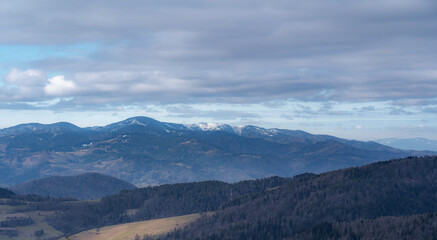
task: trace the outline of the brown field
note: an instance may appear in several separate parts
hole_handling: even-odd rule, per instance
[[[196,220],[203,215],[199,214],[191,214],[182,216],[158,219],[124,224],[103,227],[99,229],[94,229],[82,232],[68,237],[71,240],[129,240],[134,239],[135,235],[143,236],[145,234],[153,236],[161,235],[169,232],[175,229],[182,228],[188,224]],[[60,238],[64,240],[67,238]]]
[[[44,218],[49,215],[53,215],[55,213],[52,211],[22,211],[23,206],[14,206],[0,205],[0,221],[4,221],[8,217],[31,217],[34,221],[33,225],[10,228],[1,228],[4,229],[12,229],[17,230],[18,236],[14,237],[8,237],[4,235],[0,235],[0,240],[32,240],[37,239],[34,235],[35,231],[42,229],[44,230],[44,234],[41,239],[58,237],[63,235],[62,232],[58,231],[49,225],[47,223]]]

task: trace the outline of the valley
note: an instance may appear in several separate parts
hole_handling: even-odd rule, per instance
[[[127,190],[96,200],[79,201],[67,198],[54,198],[31,195],[18,195],[0,188],[1,199],[0,208],[2,212],[0,239],[58,239],[62,236],[67,236],[71,239],[107,239],[108,234],[115,239],[134,239],[140,237],[159,239],[335,239],[430,239],[437,237],[436,223],[437,213],[437,157],[433,156],[411,157],[379,162],[317,174],[307,173],[288,178],[274,177],[230,183],[216,181],[170,184]],[[34,234],[41,234],[38,238]]]

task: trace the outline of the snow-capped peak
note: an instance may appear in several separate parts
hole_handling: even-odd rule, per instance
[[[200,124],[195,124],[203,131],[209,131],[220,130],[220,128],[222,125],[223,124],[213,123],[198,123]]]
[[[193,130],[206,131],[227,131],[234,132],[234,128],[232,126],[225,124],[211,123],[207,123],[203,122],[203,123],[184,125],[189,129]]]

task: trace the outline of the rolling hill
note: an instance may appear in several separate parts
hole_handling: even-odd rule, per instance
[[[9,195],[10,199],[0,199],[0,225],[9,226],[1,229],[0,236],[9,236],[13,239],[38,239],[34,234],[41,232],[43,237],[69,235],[88,230],[77,236],[93,237],[118,236],[130,239],[134,235],[152,234],[154,239],[329,239],[433,239],[437,237],[437,156],[426,156],[424,157],[411,157],[375,163],[317,174],[307,173],[288,178],[275,177],[231,183],[212,181],[160,185],[123,191],[96,201],[71,201],[71,199],[57,199],[31,195]],[[148,228],[155,225],[162,220],[163,232],[157,232]],[[176,229],[168,234],[156,236],[171,230],[176,224]]]
[[[96,173],[87,173],[74,176],[53,176],[35,180],[12,186],[11,189],[18,194],[33,194],[43,196],[48,196],[58,198],[62,197],[65,198],[73,198],[82,200],[93,199],[98,199],[102,197],[115,194],[123,190],[135,189],[136,187],[128,182],[104,175]]]

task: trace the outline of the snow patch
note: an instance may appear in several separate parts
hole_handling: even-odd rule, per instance
[[[243,134],[242,133],[242,129],[243,131],[244,126],[235,126],[237,127],[233,127],[235,133],[239,135]]]
[[[135,125],[148,126],[146,124],[142,123],[135,119],[133,119],[130,124],[130,125],[137,124]]]

